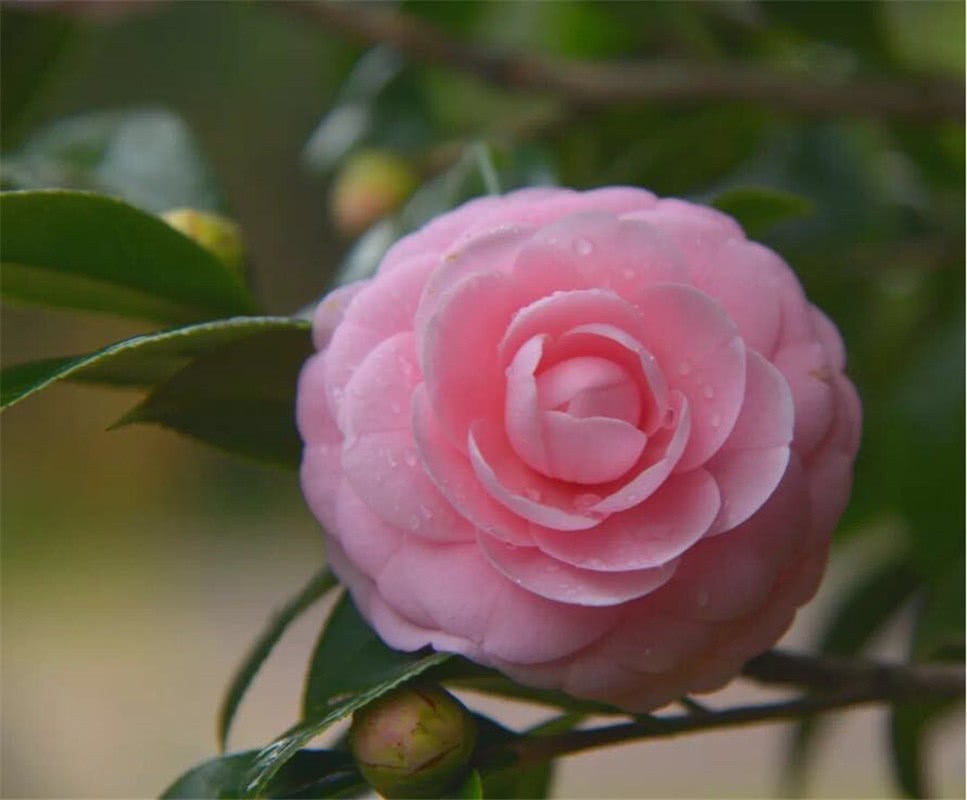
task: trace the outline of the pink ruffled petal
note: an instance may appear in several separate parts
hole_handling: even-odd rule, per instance
[[[342,321],[349,304],[359,291],[369,284],[370,280],[361,280],[336,288],[323,297],[318,304],[313,314],[312,332],[313,342],[317,350],[322,350],[326,347],[333,332]]]
[[[482,533],[478,539],[481,549],[497,570],[519,586],[547,599],[580,606],[611,606],[648,594],[667,582],[674,573],[677,562],[672,561],[656,568],[615,572],[607,572],[584,570],[551,558],[536,548],[520,548],[500,542]]]
[[[661,366],[670,387],[679,390],[688,398],[692,425],[688,443],[676,470],[685,471],[701,464],[717,451],[732,430],[740,410],[745,390],[745,348],[737,330],[718,304],[706,295],[690,287],[669,285],[651,288],[642,296],[641,305],[646,325],[645,344]]]
[[[531,467],[545,474],[550,472],[550,465],[542,421],[542,415],[535,372],[543,356],[544,336],[534,336],[520,348],[506,371],[507,383],[505,406],[505,423],[507,436],[516,453]]]
[[[600,487],[601,499],[590,506],[590,512],[605,515],[623,511],[641,503],[649,497],[663,484],[679,462],[685,449],[691,429],[690,412],[688,402],[680,392],[676,391],[670,395],[667,413],[669,417],[665,427],[652,436],[639,462],[629,472],[635,476],[628,481],[614,482]]]
[[[356,370],[346,387],[342,409],[342,428],[347,438],[352,438],[368,433],[409,429],[410,420],[410,399],[415,388],[422,380],[417,358],[413,333],[404,332],[391,336],[373,349]]]
[[[658,229],[639,221],[618,218],[602,209],[591,209],[555,220],[541,229],[521,251],[514,272],[524,275],[547,273],[552,276],[567,275],[568,284],[556,288],[608,288],[634,304],[642,288],[656,283],[687,282],[687,274],[678,252]]]
[[[379,591],[393,606],[418,622],[472,641],[488,657],[500,658],[524,664],[546,661],[569,655],[601,636],[614,623],[615,609],[560,605],[519,588],[496,571],[474,543],[442,545],[409,538],[383,571],[378,580]]]
[[[474,275],[451,289],[430,320],[422,344],[421,361],[431,405],[451,443],[461,450],[465,449],[470,426],[476,419],[502,419],[506,379],[499,365],[495,343],[500,341],[513,310],[513,301],[508,277],[497,273]]]
[[[794,408],[791,393],[783,375],[754,350],[747,353],[747,380],[745,401],[732,433],[721,449],[707,462],[706,467],[716,480],[722,495],[722,507],[709,532],[713,534],[732,529],[756,512],[772,494],[785,472],[789,458],[789,443],[793,440]]]
[[[483,490],[466,456],[451,445],[433,413],[425,387],[420,385],[415,392],[412,405],[414,434],[421,460],[435,485],[459,513],[479,529],[505,542],[525,546],[533,544],[529,526],[518,516],[494,500]]]
[[[342,465],[346,476],[362,500],[385,522],[430,539],[447,541],[468,540],[474,538],[474,529],[444,498],[427,475],[421,462],[410,431],[385,431],[365,434],[352,441],[347,441],[343,448]]]
[[[553,558],[583,569],[610,572],[654,568],[670,562],[683,553],[703,536],[716,515],[719,507],[719,493],[714,480],[702,468],[670,478],[645,502],[633,509],[611,516],[593,530],[568,532],[534,529],[533,537],[538,547]]]
[[[303,453],[300,474],[300,480],[303,494],[310,509],[326,529],[337,530],[335,514],[335,499],[342,477],[340,458],[341,445],[337,443],[317,444],[306,445]]]
[[[812,451],[828,432],[833,421],[835,410],[834,374],[828,362],[825,348],[816,341],[787,346],[778,352],[773,362],[785,377],[791,390],[795,409],[794,445],[798,452],[804,455]]]
[[[477,421],[471,428],[468,445],[470,460],[480,484],[491,497],[518,515],[539,525],[559,530],[578,530],[592,527],[600,522],[601,515],[582,510],[576,510],[573,494],[556,481],[550,480],[526,466],[513,451],[502,430],[491,422]]]
[[[595,484],[618,479],[636,464],[646,445],[647,437],[634,426],[622,420],[602,417],[577,418],[561,411],[544,411],[541,416],[541,426],[544,432],[548,464],[545,474],[564,481],[585,484]]]
[[[646,597],[628,606],[625,617],[600,643],[601,649],[600,657],[607,663],[617,663],[634,671],[655,674],[674,670],[687,659],[691,659],[711,643],[710,628],[708,624],[674,614],[668,614],[656,609],[652,597]],[[650,675],[645,678],[639,674],[639,683],[649,682]]]
[[[318,442],[337,443],[341,441],[342,436],[329,409],[326,399],[326,353],[317,353],[309,358],[303,366],[299,377],[296,398],[296,420],[298,429],[303,440],[310,444]]]
[[[846,353],[843,341],[836,326],[824,312],[815,306],[810,305],[809,309],[817,336],[825,349],[830,365],[834,371],[841,372],[845,369],[846,361]]]
[[[428,324],[438,306],[449,290],[467,278],[478,273],[509,272],[513,265],[521,245],[533,235],[535,228],[521,225],[508,225],[488,231],[473,238],[464,237],[453,244],[441,258],[440,266],[431,273],[424,289],[415,316],[415,328],[419,341],[424,338]]]
[[[653,434],[663,422],[668,406],[667,385],[655,358],[641,343],[619,328],[606,323],[588,323],[572,328],[547,347],[548,355],[547,362],[555,366],[592,354],[596,358],[608,360],[622,367],[638,386],[638,405],[640,410],[637,424],[649,435]]]
[[[347,309],[342,322],[334,333],[326,351],[326,381],[330,408],[338,419],[346,385],[357,367],[376,346],[394,334],[412,330],[414,313],[426,278],[433,265],[433,257],[425,256],[411,259],[400,265],[392,274],[380,277],[378,290],[372,288],[357,295]]]
[[[641,417],[641,400],[638,388],[627,372],[618,364],[600,357],[579,356],[559,363],[541,372],[536,381],[538,401],[541,408],[553,410],[563,410],[575,417],[603,416],[622,420],[637,427]]]

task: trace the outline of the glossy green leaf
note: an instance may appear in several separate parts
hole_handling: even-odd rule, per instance
[[[313,576],[298,594],[272,616],[258,638],[247,652],[228,687],[219,712],[217,735],[219,748],[224,750],[233,720],[241,701],[258,671],[286,630],[297,618],[338,583],[328,567],[324,567]]]
[[[459,800],[483,800],[484,796],[483,789],[483,783],[479,772],[473,769],[461,786],[457,789],[454,795]]]
[[[0,291],[6,300],[148,319],[168,323],[180,323],[255,312],[255,304],[241,280],[207,251],[154,216],[112,198],[83,192],[47,190],[3,193],[0,198],[3,223],[0,233],[3,279]]]
[[[4,369],[0,378],[0,408],[6,408],[61,380],[65,380],[121,387],[149,387],[172,376],[193,358],[211,348],[263,332],[275,330],[305,331],[308,325],[305,321],[284,317],[239,317],[198,324],[140,336],[118,342],[87,355],[28,362]]]
[[[808,198],[789,192],[770,188],[749,186],[732,188],[718,195],[712,202],[713,206],[737,219],[749,238],[755,239],[761,236],[778,223],[812,214],[815,210],[815,203]]]
[[[335,723],[367,705],[407,681],[446,661],[452,655],[434,652],[408,661],[378,683],[331,707],[328,712],[308,719],[288,731],[259,753],[251,769],[245,788],[245,794],[249,797],[264,797],[270,788],[273,778],[305,745]]]
[[[116,197],[140,208],[157,213],[180,207],[214,210],[217,202],[213,179],[188,128],[178,116],[162,108],[147,108],[123,111],[94,112],[58,120],[31,135],[16,152],[5,155],[1,164],[4,186],[21,189],[59,188],[97,192]]]
[[[302,445],[294,420],[295,396],[299,372],[313,350],[306,322],[296,327],[266,331],[208,350],[153,390],[144,401],[116,423],[115,427],[136,422],[160,424],[233,453],[284,466],[297,467],[301,458]]]
[[[334,702],[356,694],[391,678],[425,654],[406,653],[394,650],[385,645],[362,618],[347,592],[338,601],[321,632],[310,661],[303,694],[303,717],[307,719],[324,713]]]
[[[301,750],[281,769],[267,787],[265,796],[272,798],[327,798],[344,797],[352,790],[365,790],[365,784],[350,755],[344,752],[329,750]],[[183,774],[160,797],[193,800],[200,798],[239,798],[244,796],[245,783],[248,773],[259,754],[257,749],[211,759]]]
[[[821,639],[819,649],[822,653],[840,656],[852,656],[858,654],[895,615],[914,593],[918,585],[918,579],[905,556],[901,555],[883,564],[853,584],[831,616]],[[814,751],[814,743],[821,730],[821,719],[817,717],[806,717],[799,720],[793,730],[784,770],[783,781],[790,795],[803,795],[805,774]]]

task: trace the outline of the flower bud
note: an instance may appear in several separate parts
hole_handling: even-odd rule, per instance
[[[366,229],[383,216],[396,210],[415,188],[417,181],[416,173],[409,163],[400,157],[384,151],[364,151],[353,156],[348,160],[336,177],[333,185],[330,205],[334,223],[339,230],[348,234],[356,234]]]
[[[184,208],[167,211],[161,215],[162,219],[174,228],[210,252],[234,273],[244,278],[244,253],[238,225],[230,219],[214,213]]]
[[[352,752],[363,775],[374,789],[386,798],[421,798],[437,796],[453,787],[464,774],[476,741],[476,725],[464,706],[451,695],[436,686],[416,685],[394,691],[354,714],[350,735]]]

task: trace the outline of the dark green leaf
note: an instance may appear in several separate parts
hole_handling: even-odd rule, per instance
[[[121,419],[116,426],[138,422],[160,424],[231,452],[285,466],[297,467],[301,457],[302,445],[294,421],[295,395],[299,371],[313,350],[306,322],[300,327],[266,331],[207,351],[152,391],[144,401]]]
[[[892,710],[890,721],[890,737],[893,773],[899,787],[905,796],[913,798],[921,798],[932,796],[929,790],[925,768],[924,740],[932,724],[945,712],[959,705],[963,701],[955,699],[942,702],[910,704],[897,704]]]
[[[753,239],[758,238],[778,223],[812,214],[816,208],[813,201],[805,197],[788,192],[770,188],[749,186],[732,188],[718,195],[712,202],[713,206],[737,219],[744,229],[748,237]]]
[[[308,668],[303,698],[303,717],[307,719],[322,714],[335,703],[389,679],[423,656],[396,651],[385,645],[361,617],[350,596],[347,592],[337,603],[319,637]]]
[[[484,797],[482,780],[479,772],[473,769],[462,785],[456,791],[454,796],[460,800],[482,800]]]
[[[822,635],[819,650],[827,655],[850,656],[858,654],[911,597],[918,586],[918,580],[906,557],[902,554],[877,568],[852,585],[844,598],[831,616],[828,624]],[[791,795],[797,796],[803,793],[806,770],[813,753],[813,746],[820,727],[820,719],[816,717],[805,717],[798,722],[793,731],[783,775],[783,781]]]
[[[0,116],[3,120],[2,131],[2,145],[5,150],[11,145],[10,138],[23,128],[24,116],[29,117],[29,110],[60,57],[76,26],[67,16],[15,8],[8,4],[1,4],[0,9],[0,49],[3,55],[3,68],[0,72]]]
[[[324,750],[302,750],[296,754],[278,773],[267,788],[265,796],[272,798],[328,798],[343,797],[352,789],[363,790],[365,784],[351,757],[343,752]],[[180,777],[162,794],[161,798],[238,798],[243,797],[246,777],[259,753],[256,749],[212,759],[194,768]]]
[[[914,659],[926,661],[938,659],[963,661],[965,641],[965,609],[963,601],[965,594],[965,562],[956,560],[950,563],[948,572],[926,588],[926,597],[918,613],[911,649]]]
[[[58,120],[30,137],[17,152],[3,156],[2,169],[4,184],[19,189],[61,188],[98,192],[116,197],[146,210],[158,213],[179,207],[213,210],[216,203],[213,179],[203,161],[189,130],[179,117],[164,109],[149,108],[118,112],[96,112]]]
[[[81,192],[50,190],[6,193],[0,196],[0,212],[3,222],[0,237],[3,265],[2,295],[7,300],[150,319],[171,324],[255,312],[255,304],[239,278],[210,253],[156,217],[112,198]]]
[[[445,661],[451,656],[447,653],[431,653],[407,662],[381,682],[332,707],[327,713],[307,720],[294,727],[260,752],[253,765],[245,789],[246,797],[263,797],[270,788],[274,777],[307,743],[338,721],[369,704],[398,686]]]
[[[307,322],[285,317],[237,317],[138,336],[111,345],[87,355],[23,363],[4,369],[0,378],[0,408],[6,408],[60,380],[66,380],[124,387],[148,387],[170,377],[187,364],[190,359],[213,347],[266,331],[277,330],[306,331]]]
[[[226,693],[219,713],[217,735],[219,748],[224,750],[233,719],[243,697],[261,666],[289,626],[305,611],[337,584],[328,567],[324,567],[314,575],[298,594],[272,616],[268,623],[243,659],[232,680]]]

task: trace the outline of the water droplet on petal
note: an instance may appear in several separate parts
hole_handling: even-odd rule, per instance
[[[721,416],[717,413],[713,413],[710,418],[710,423],[713,428],[719,427],[721,423]]]
[[[408,524],[411,531],[415,531],[419,529],[420,525],[420,519],[417,515],[413,515],[408,519]]]
[[[622,272],[623,277],[628,280],[634,279],[635,275],[635,271],[631,268],[625,268]]]
[[[703,608],[708,606],[710,601],[709,595],[707,591],[701,589],[697,596],[697,602],[699,606]]]
[[[577,238],[574,243],[574,250],[580,255],[585,256],[590,254],[593,250],[593,246],[592,242],[584,238]]]
[[[541,493],[538,489],[529,487],[524,489],[524,495],[531,500],[536,502],[541,500]]]
[[[708,399],[713,399],[715,394],[714,389],[710,384],[705,384],[702,391],[704,397]]]
[[[683,376],[687,375],[691,372],[693,367],[692,363],[688,360],[683,360],[680,364],[678,370],[679,374]]]
[[[668,408],[664,413],[662,420],[662,426],[666,428],[673,428],[677,422],[678,416],[676,410],[673,408]]]
[[[598,495],[593,493],[580,493],[574,499],[574,505],[577,510],[582,511],[586,511],[601,501],[602,498]]]
[[[416,466],[417,462],[417,455],[413,449],[408,448],[404,451],[403,456],[404,461],[408,466],[412,467]]]
[[[390,407],[393,414],[399,414],[401,410],[401,407],[399,403],[395,401],[391,403]]]
[[[433,516],[433,511],[428,507],[424,505],[420,505],[420,512],[422,516],[425,520],[430,520]]]

